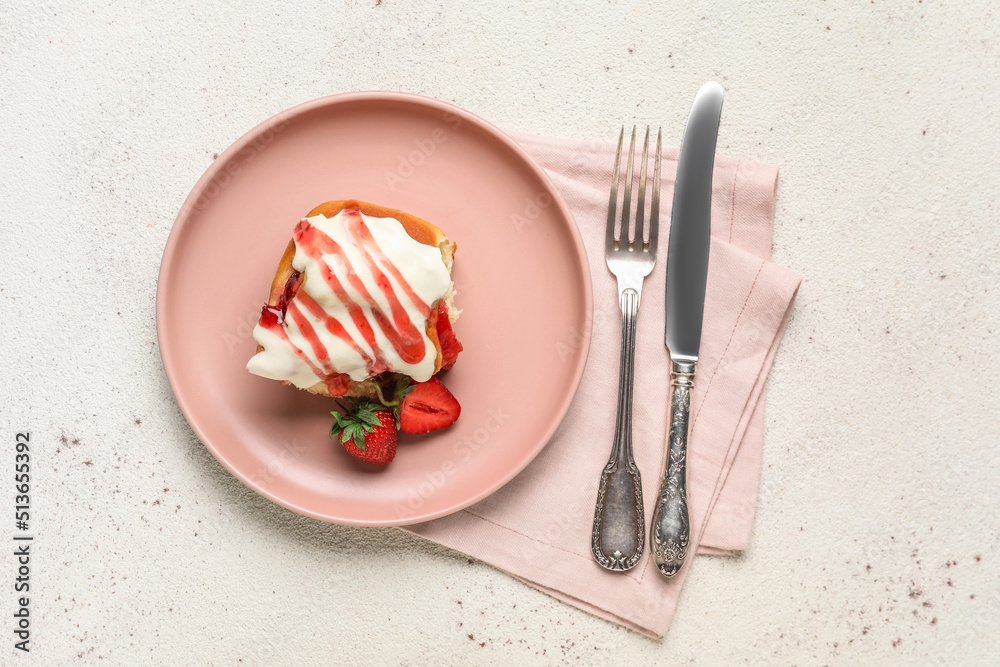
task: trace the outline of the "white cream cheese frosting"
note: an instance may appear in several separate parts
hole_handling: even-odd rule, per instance
[[[405,374],[419,382],[428,380],[434,372],[437,350],[426,334],[432,305],[447,293],[452,281],[439,248],[414,241],[397,219],[364,216],[357,208],[346,208],[330,219],[320,215],[300,220],[294,235],[296,246],[292,267],[301,274],[301,286],[282,312],[276,308],[265,308],[252,336],[264,349],[249,360],[246,368],[254,374],[307,388],[342,373],[359,382],[385,371]]]

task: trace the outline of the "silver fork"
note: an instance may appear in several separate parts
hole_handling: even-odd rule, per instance
[[[592,532],[592,553],[598,564],[610,570],[626,571],[635,566],[643,554],[645,534],[643,505],[640,474],[634,462],[631,429],[636,323],[643,280],[654,268],[656,254],[659,211],[661,132],[658,132],[654,162],[653,187],[648,225],[649,239],[644,241],[644,215],[649,129],[647,125],[642,154],[635,217],[635,233],[630,235],[630,212],[636,130],[633,126],[626,171],[619,234],[615,235],[620,163],[624,133],[623,126],[619,139],[609,202],[605,244],[606,262],[617,279],[622,319],[618,398],[614,439],[609,460],[601,473]]]

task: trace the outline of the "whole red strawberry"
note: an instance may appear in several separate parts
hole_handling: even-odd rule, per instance
[[[400,404],[400,429],[406,433],[423,433],[450,426],[460,417],[461,407],[455,396],[435,377],[430,380],[413,385],[412,389],[403,398]]]
[[[356,458],[374,465],[386,465],[392,461],[396,453],[398,429],[395,416],[389,409],[365,399],[357,401],[352,409],[344,413],[332,412],[334,421],[330,434],[331,438],[337,438],[347,452]]]

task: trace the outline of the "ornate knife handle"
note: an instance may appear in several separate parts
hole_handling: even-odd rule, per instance
[[[695,372],[696,362],[672,361],[671,380],[672,385],[668,453],[667,463],[651,525],[651,546],[656,566],[665,577],[672,577],[678,573],[687,557],[690,541],[690,524],[687,497],[686,477],[687,445],[689,426],[690,395]]]
[[[631,427],[636,323],[640,293],[628,287],[619,295],[622,314],[622,344],[620,362],[618,399],[615,432],[610,458],[601,474],[592,532],[592,553],[596,561],[605,569],[621,571],[629,570],[637,564],[644,550],[645,528],[640,475],[633,458]]]

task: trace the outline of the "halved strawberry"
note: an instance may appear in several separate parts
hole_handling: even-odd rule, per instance
[[[458,355],[463,349],[462,344],[458,341],[449,318],[447,306],[443,302],[438,306],[436,329],[437,336],[442,350],[442,360],[441,369],[444,370],[452,367],[456,361]]]
[[[460,417],[461,407],[458,401],[451,393],[435,376],[429,380],[416,384],[410,392],[401,400],[399,420],[401,430],[412,434],[429,432],[449,426]]]
[[[331,412],[335,419],[330,434],[331,438],[337,437],[346,451],[356,458],[374,465],[386,465],[392,461],[396,453],[398,432],[395,416],[391,411],[366,399],[357,401],[353,409],[344,413]]]

